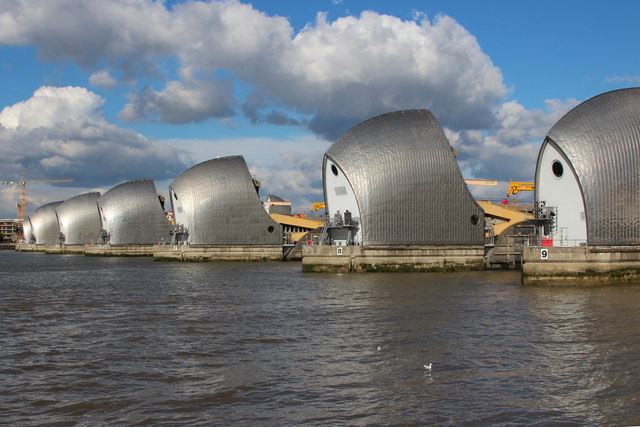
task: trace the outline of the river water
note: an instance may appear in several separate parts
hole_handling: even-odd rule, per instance
[[[425,273],[419,274],[302,274],[300,263],[155,263],[149,258],[100,258],[20,253],[0,251],[0,425],[145,425],[168,424],[196,425],[231,424],[249,425],[512,424],[640,424],[640,286],[538,288],[520,286],[518,272]],[[432,362],[431,372],[422,366]]]

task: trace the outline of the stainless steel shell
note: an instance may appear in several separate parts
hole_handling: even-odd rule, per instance
[[[326,151],[323,167],[323,182],[328,158],[336,163],[348,178],[356,197],[360,212],[364,245],[482,245],[484,241],[484,213],[467,188],[448,141],[435,117],[427,110],[410,110],[385,114],[363,122],[345,133]],[[328,190],[325,184],[325,202]]]
[[[59,233],[59,228],[55,208],[63,202],[61,201],[56,201],[40,206],[29,215],[29,219],[31,226],[31,232],[37,244],[55,244],[57,241]]]
[[[101,227],[101,223],[98,208],[97,201],[100,196],[100,192],[92,192],[73,197],[58,205],[56,209],[60,231],[64,237],[64,243],[70,245],[83,245],[90,242],[96,242]]]
[[[282,227],[270,217],[262,206],[255,186],[243,156],[231,156],[209,160],[194,166],[175,179],[170,185],[172,209],[183,209],[187,224],[182,224],[189,229],[189,244],[248,244],[282,244]],[[176,219],[180,216],[176,212]]]
[[[30,243],[35,240],[34,239],[32,232],[32,230],[29,218],[27,218],[23,221],[22,225],[23,229],[23,241],[26,243]]]
[[[588,245],[640,245],[640,88],[630,88],[604,93],[588,100],[577,106],[556,123],[549,132],[540,153],[548,141],[553,141],[567,158],[576,174],[584,198]]]
[[[146,245],[171,241],[170,230],[170,225],[160,204],[154,182],[150,179],[142,179],[123,183],[111,189],[102,195],[97,201],[101,217],[102,227],[109,235],[109,243],[116,245]]]

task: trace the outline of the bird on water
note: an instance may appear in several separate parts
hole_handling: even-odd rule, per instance
[[[424,370],[431,371],[432,369],[432,363],[427,364],[423,365],[423,367],[426,369]]]

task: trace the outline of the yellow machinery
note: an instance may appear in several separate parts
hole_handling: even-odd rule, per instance
[[[25,181],[24,178],[24,174],[23,174],[20,182],[0,182],[0,184],[5,185],[21,185],[21,197],[20,201],[17,205],[18,211],[18,219],[21,223],[25,219],[26,215],[26,205],[32,203],[31,201],[26,201],[26,184],[50,183],[73,182],[73,179],[64,179],[42,180],[37,180]]]
[[[496,236],[501,234],[505,230],[513,224],[533,218],[533,216],[520,210],[512,208],[507,206],[494,204],[489,201],[478,200],[477,202],[485,212],[485,216],[490,218],[495,221],[494,228],[494,233]]]
[[[313,204],[312,211],[312,212],[319,211],[317,210],[325,209],[326,207],[324,202],[316,202]]]
[[[535,184],[531,182],[514,182],[510,181],[510,183],[507,194],[507,197],[509,197],[516,194],[520,191],[534,191],[535,187]]]

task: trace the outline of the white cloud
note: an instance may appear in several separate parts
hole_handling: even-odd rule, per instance
[[[170,80],[162,91],[156,91],[148,87],[142,91],[130,94],[131,102],[127,104],[120,114],[121,119],[128,121],[141,120],[151,117],[165,123],[180,123],[204,121],[212,117],[223,117],[232,115],[232,111],[228,103],[231,93],[231,83],[218,79],[209,81],[201,80],[186,83]]]
[[[101,97],[83,88],[71,87],[41,87],[30,99],[5,108],[0,114],[0,168],[7,179],[17,180],[23,172],[28,179],[55,178],[72,178],[86,186],[113,185],[127,180],[146,177],[162,179],[176,176],[182,172],[189,161],[184,152],[131,131],[119,128],[109,122],[103,117],[101,108],[105,101]]]
[[[230,72],[252,88],[258,96],[247,97],[248,104],[242,111],[252,114],[252,119],[283,124],[306,124],[317,134],[333,140],[355,123],[380,113],[406,108],[430,108],[443,125],[458,129],[492,126],[491,111],[508,94],[500,71],[483,52],[475,38],[452,18],[443,16],[431,20],[417,11],[412,22],[366,10],[359,17],[347,16],[329,23],[323,14],[296,34],[287,19],[266,14],[238,1],[184,2],[167,9],[163,2],[115,0],[97,3],[89,0],[18,0],[7,5],[0,14],[0,21],[6,25],[0,31],[0,43],[35,44],[42,58],[55,61],[68,60],[90,68],[101,62],[120,68],[120,72],[106,74],[104,69],[92,76],[95,84],[117,74],[127,83],[137,75],[159,79],[162,88],[139,88],[131,94],[131,101],[121,114],[123,118],[140,120],[146,118],[174,123],[205,120],[210,117],[227,117],[238,100],[233,99],[230,83],[217,77],[219,71]],[[172,82],[166,63],[178,59],[179,77]],[[296,110],[297,119],[282,114],[283,109]]]
[[[509,181],[533,181],[539,148],[548,132],[559,119],[579,102],[574,99],[564,100],[553,99],[545,101],[547,110],[527,110],[515,100],[501,105],[496,112],[498,128],[488,131],[455,131],[445,128],[445,132],[450,142],[459,152],[457,159],[464,178],[496,179],[501,184],[497,187],[472,188],[473,194],[496,198],[505,197]]]
[[[619,84],[619,83],[636,85],[640,84],[640,74],[636,75],[630,75],[618,76],[608,77],[604,80],[609,83],[615,83]]]
[[[40,127],[52,127],[61,120],[70,120],[84,117],[94,121],[100,117],[101,113],[99,109],[103,106],[105,100],[84,88],[76,87],[66,87],[60,88],[43,86],[34,92],[33,96],[29,99],[4,108],[0,113],[0,124],[7,129],[13,129],[28,130]]]
[[[117,86],[118,84],[117,80],[111,76],[108,70],[101,70],[94,73],[90,76],[89,81],[89,85],[101,87],[107,89],[111,89]]]

